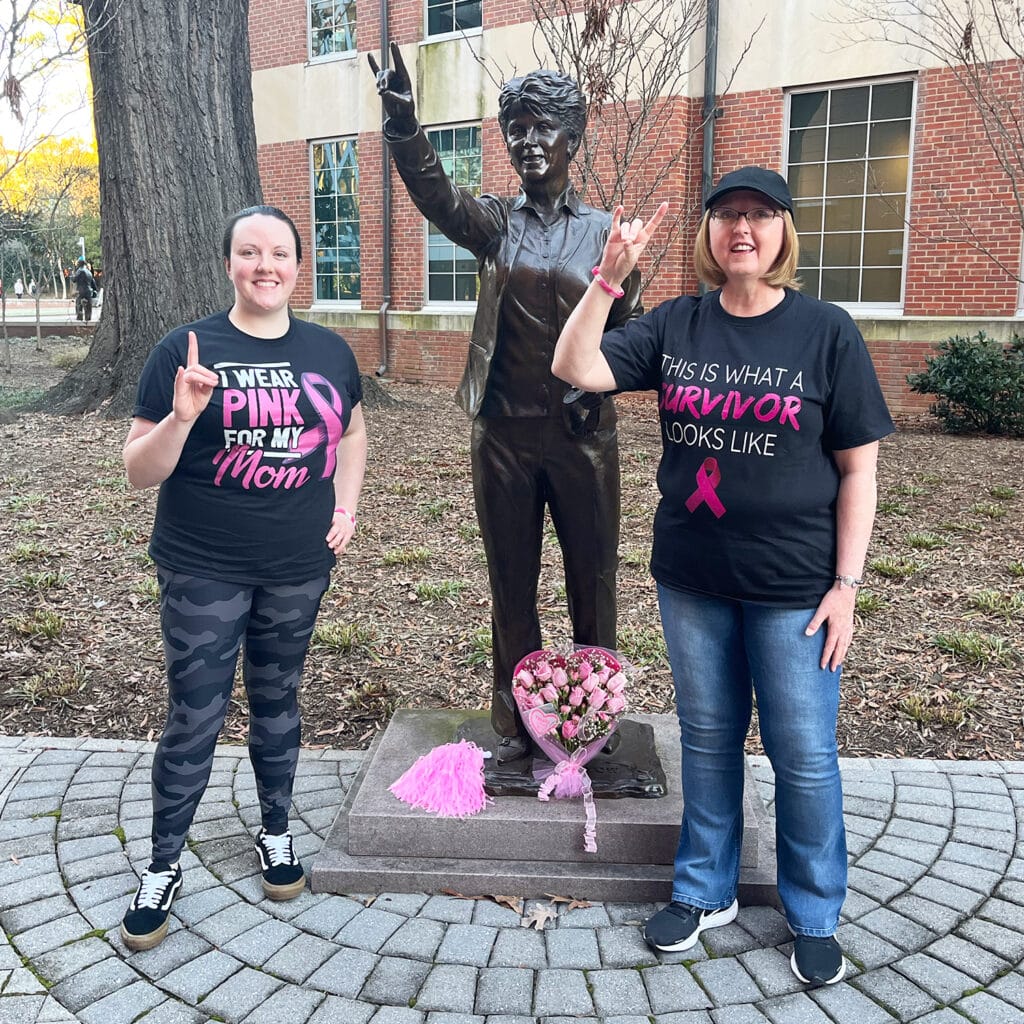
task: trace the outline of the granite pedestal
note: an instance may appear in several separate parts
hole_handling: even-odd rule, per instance
[[[369,751],[311,871],[311,888],[317,892],[352,893],[457,891],[466,895],[507,894],[536,898],[548,892],[596,901],[661,901],[670,899],[672,868],[682,811],[678,725],[671,715],[634,715],[626,717],[650,725],[668,783],[668,795],[658,799],[597,799],[597,854],[584,852],[584,809],[581,800],[540,801],[530,796],[500,796],[480,813],[467,819],[442,818],[399,802],[387,789],[423,754],[450,739],[468,717],[486,716],[488,712],[399,710]],[[739,897],[742,903],[778,905],[773,826],[748,770],[745,784],[744,826]]]

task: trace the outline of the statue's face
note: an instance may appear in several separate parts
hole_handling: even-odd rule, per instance
[[[512,166],[525,185],[537,185],[551,182],[562,187],[567,183],[570,158],[570,136],[559,118],[553,114],[535,115],[521,107],[513,108],[506,132],[506,143]]]

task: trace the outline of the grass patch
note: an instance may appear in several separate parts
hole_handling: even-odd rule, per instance
[[[900,501],[895,499],[886,499],[878,502],[877,511],[879,515],[896,516],[907,516],[911,514],[911,509],[906,505]]]
[[[867,590],[858,589],[855,600],[855,612],[863,616],[868,616],[876,613],[888,607],[888,602],[879,595]]]
[[[343,653],[348,653],[356,649],[361,649],[371,653],[376,636],[372,629],[357,623],[347,623],[324,621],[315,627],[312,637],[313,644]]]
[[[968,596],[968,606],[985,613],[1001,615],[1008,620],[1024,615],[1024,594],[1018,593],[1013,594],[991,589],[985,589]]]
[[[1007,510],[1003,505],[992,503],[977,503],[971,507],[970,512],[992,519],[1001,519],[1007,514]]]
[[[6,503],[7,509],[12,512],[21,512],[38,506],[46,503],[48,499],[45,495],[37,493],[31,493],[12,497]]]
[[[939,529],[946,532],[954,532],[983,533],[983,525],[963,522],[944,522],[939,525]]]
[[[69,370],[79,365],[87,356],[89,349],[89,345],[81,345],[68,348],[59,352],[52,353],[50,357],[50,364],[57,368]]]
[[[976,705],[976,698],[970,695],[957,693],[951,694],[944,691],[939,694],[912,694],[900,701],[898,705],[900,712],[913,721],[923,726],[939,726],[955,728],[962,727],[967,721],[968,711]]]
[[[909,497],[914,497],[927,493],[927,488],[912,484],[897,484],[890,489],[890,493],[900,496]]]
[[[0,408],[11,409],[30,404],[35,403],[45,395],[47,388],[21,388],[20,389],[0,390]]]
[[[912,549],[921,550],[932,550],[946,547],[947,543],[944,539],[936,534],[928,532],[914,532],[907,535],[907,543]]]
[[[104,535],[105,541],[109,544],[118,544],[126,546],[137,542],[142,538],[139,533],[132,525],[125,523],[121,523],[106,530]]]
[[[450,600],[458,597],[465,588],[465,581],[447,580],[435,582],[424,582],[415,585],[414,592],[419,600],[429,604],[441,600]]]
[[[647,570],[649,568],[650,554],[648,548],[628,548],[621,553],[620,558],[621,565]]]
[[[88,684],[89,672],[78,662],[72,665],[64,665],[50,666],[35,674],[22,683],[12,692],[34,703],[46,700],[66,701],[72,696],[82,693]]]
[[[432,554],[428,548],[421,546],[411,548],[393,549],[385,552],[382,559],[384,566],[391,566],[401,565],[405,566],[414,565],[424,565],[429,562]]]
[[[942,482],[943,478],[941,475],[929,472],[920,472],[913,475],[922,484],[929,486],[935,486]]]
[[[1014,500],[1017,496],[1017,489],[1011,486],[999,485],[989,489],[989,495],[998,500]]]
[[[886,579],[903,579],[908,578],[921,569],[920,564],[913,560],[901,557],[886,556],[875,560],[870,563],[871,570]]]
[[[621,654],[636,665],[651,666],[668,663],[667,650],[662,630],[658,627],[627,626],[620,629],[618,635],[618,649]]]
[[[41,571],[28,571],[22,574],[18,581],[21,586],[27,589],[39,592],[47,591],[53,589],[63,589],[71,582],[71,574],[63,571],[53,570],[43,570]]]
[[[414,483],[403,481],[394,481],[386,487],[387,493],[401,497],[408,497],[415,496],[419,490],[419,486]]]
[[[440,499],[426,503],[420,505],[420,510],[426,520],[430,522],[436,522],[442,519],[445,513],[452,508],[452,502],[446,499]]]
[[[991,664],[1008,665],[1012,663],[1012,652],[1005,640],[999,637],[972,631],[955,631],[938,634],[932,638],[932,645],[961,660],[984,668]]]
[[[1016,578],[1024,578],[1024,561],[1018,561],[1014,561],[1009,564],[1008,569],[1010,575]]]
[[[474,522],[466,522],[458,524],[457,532],[462,541],[471,542],[481,537],[480,530],[478,523]]]
[[[149,601],[155,602],[159,602],[160,596],[160,589],[158,580],[154,577],[147,577],[141,581],[135,583],[132,587],[132,592],[140,596]]]
[[[10,555],[12,561],[18,563],[28,563],[45,559],[51,556],[49,548],[37,542],[25,542],[15,546]]]
[[[28,613],[14,617],[10,621],[11,627],[15,633],[30,638],[53,639],[60,635],[64,628],[64,619],[60,614],[49,609],[41,609],[37,608]]]
[[[469,638],[469,649],[465,659],[466,664],[472,668],[486,663],[492,656],[492,635],[490,626],[485,626],[477,629]]]

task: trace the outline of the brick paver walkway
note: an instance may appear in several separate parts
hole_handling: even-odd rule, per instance
[[[149,767],[153,746],[146,743],[0,736],[0,1016],[1,1024],[201,1024],[211,1020],[255,1024],[557,1024],[600,1020],[620,1024],[948,1024],[1024,1023],[1024,764],[847,759],[842,762],[851,860],[850,891],[839,936],[853,966],[845,983],[807,993],[788,970],[789,935],[782,917],[769,907],[743,907],[735,924],[707,933],[695,951],[657,957],[642,943],[638,926],[653,906],[607,903],[561,913],[543,933],[523,927],[517,913],[495,903],[421,894],[386,894],[370,897],[305,894],[291,903],[271,903],[262,894],[250,837],[258,825],[253,777],[243,748],[221,747],[182,862],[185,886],[174,907],[171,934],[157,949],[129,956],[116,930],[149,849]],[[359,751],[303,751],[296,788],[293,828],[299,852],[308,865],[326,835],[363,755]],[[764,759],[753,759],[754,771],[770,806],[773,780]]]

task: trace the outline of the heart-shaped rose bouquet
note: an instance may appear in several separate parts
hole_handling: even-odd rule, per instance
[[[541,765],[533,772],[541,782],[538,799],[583,797],[587,818],[585,846],[588,852],[596,852],[596,820],[591,783],[585,766],[601,749],[615,730],[626,705],[626,666],[613,652],[597,647],[584,647],[567,654],[543,650],[530,653],[517,664],[513,680],[513,695],[525,726],[539,748],[551,762],[550,766]]]

